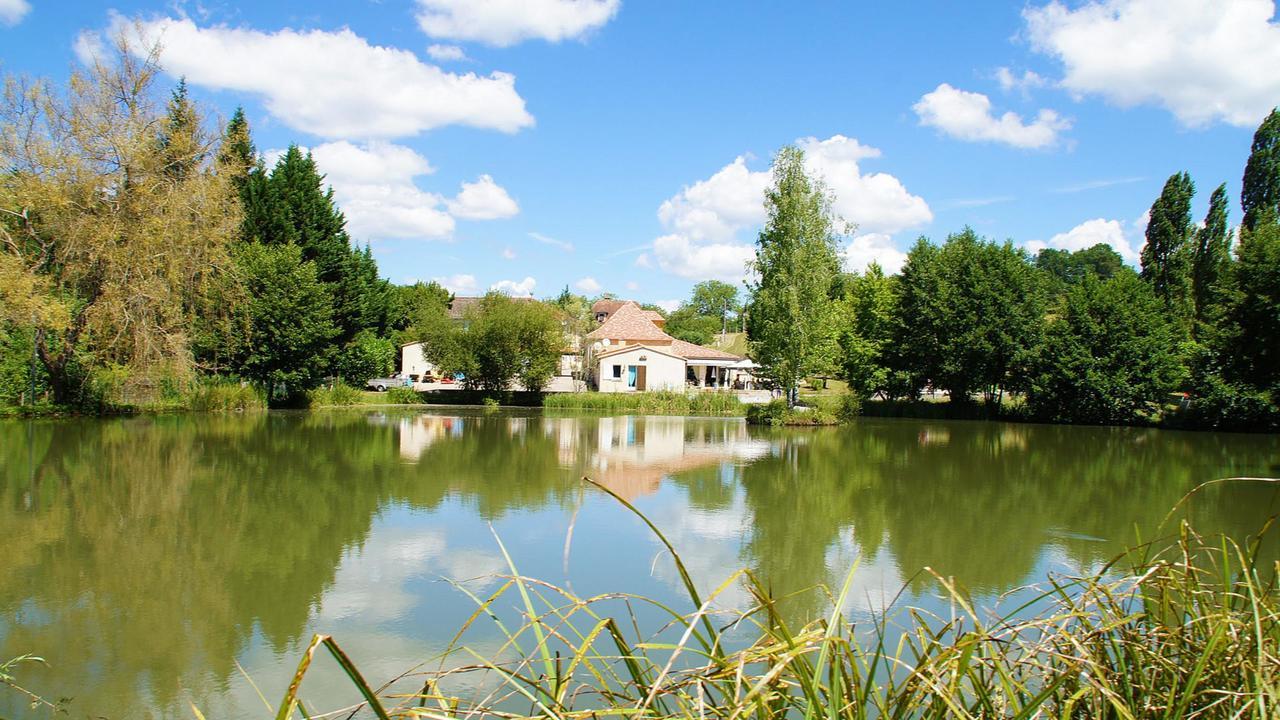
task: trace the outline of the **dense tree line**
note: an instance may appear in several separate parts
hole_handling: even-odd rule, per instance
[[[206,374],[254,380],[271,398],[302,390],[331,375],[362,382],[370,375],[390,371],[394,353],[391,334],[407,325],[400,294],[380,277],[369,247],[356,247],[312,157],[293,146],[269,169],[256,151],[244,113],[238,110],[221,133],[211,132],[182,81],[162,103],[155,52],[139,55],[122,40],[112,60],[75,74],[63,91],[44,81],[7,77],[0,121],[0,341],[0,401],[12,403],[29,394],[29,384],[58,404],[113,402],[122,384],[137,386],[140,398],[178,389]]]
[[[912,247],[899,274],[888,277],[877,264],[858,275],[835,272],[834,223],[822,186],[802,174],[800,150],[785,148],[775,162],[774,186],[766,193],[769,220],[757,243],[756,279],[747,308],[747,327],[755,357],[793,399],[800,379],[836,370],[860,396],[915,400],[927,393],[943,393],[953,404],[987,402],[1008,413],[1010,396],[1020,399],[1017,413],[1050,421],[1117,424],[1159,421],[1228,429],[1280,428],[1280,115],[1274,110],[1257,130],[1244,175],[1241,225],[1233,238],[1225,183],[1213,191],[1204,221],[1196,223],[1190,210],[1196,187],[1187,172],[1173,173],[1152,206],[1139,272],[1127,266],[1114,250],[1103,244],[1076,251],[1045,249],[1033,256],[1010,242],[996,243],[965,229],[936,244],[923,237]]]

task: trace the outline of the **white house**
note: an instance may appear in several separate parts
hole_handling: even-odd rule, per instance
[[[642,309],[635,302],[627,301],[616,307],[600,308],[596,315],[606,318],[599,327],[584,337],[588,343],[589,366],[595,374],[596,385],[601,392],[632,392],[663,389],[682,389],[689,386],[724,388],[746,385],[752,378],[751,369],[755,366],[749,360],[729,353],[676,339],[663,331],[661,315]]]

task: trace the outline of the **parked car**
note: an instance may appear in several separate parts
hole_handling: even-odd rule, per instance
[[[412,380],[407,376],[402,373],[398,372],[388,377],[371,379],[366,382],[366,388],[372,390],[379,392],[386,392],[390,387],[407,386],[412,386]]]

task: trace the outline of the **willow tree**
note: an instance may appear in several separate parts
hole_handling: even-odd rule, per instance
[[[157,97],[157,50],[136,48],[119,38],[113,56],[72,75],[64,92],[44,82],[7,77],[0,115],[0,201],[3,205],[3,251],[10,271],[65,309],[66,316],[36,332],[36,347],[57,402],[73,400],[85,371],[108,365],[123,366],[135,374],[184,373],[190,369],[189,329],[202,306],[209,285],[228,263],[228,246],[240,217],[234,192],[208,161],[213,141],[203,132],[198,114],[181,91],[171,98],[168,114]]]
[[[764,193],[768,219],[757,240],[756,256],[752,266],[756,277],[749,285],[751,296],[748,314],[748,332],[751,348],[765,375],[777,381],[787,393],[788,405],[795,405],[800,379],[831,369],[835,356],[835,305],[828,296],[840,272],[830,198],[822,182],[807,176],[804,166],[804,152],[789,145],[780,150],[773,161],[773,185]]]

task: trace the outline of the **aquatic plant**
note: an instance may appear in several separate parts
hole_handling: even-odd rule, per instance
[[[670,553],[690,605],[682,611],[642,597],[613,594],[590,597],[521,575],[498,540],[511,572],[484,598],[459,585],[477,606],[433,671],[414,670],[375,690],[330,636],[315,636],[277,710],[279,720],[305,712],[299,696],[304,677],[321,647],[333,657],[362,696],[364,710],[379,718],[531,717],[564,719],[603,716],[740,720],[903,718],[1271,718],[1280,706],[1280,611],[1276,581],[1278,567],[1259,567],[1258,547],[1269,538],[1270,524],[1248,543],[1202,537],[1184,523],[1174,539],[1145,543],[1093,574],[1075,578],[1051,576],[1032,597],[1001,613],[981,611],[952,579],[933,575],[953,608],[945,617],[910,608],[888,610],[864,627],[842,613],[858,568],[852,569],[839,589],[817,588],[828,597],[829,615],[792,627],[767,586],[749,571],[739,571],[703,598],[671,543],[635,507],[603,486],[586,481],[637,514]],[[470,626],[491,620],[506,641],[499,651],[484,657],[461,642]],[[460,675],[486,675],[496,689],[482,697],[464,697],[443,689]],[[740,581],[753,599],[748,609],[728,613],[715,609],[718,596]],[[668,627],[645,635],[636,617],[642,605],[670,619]],[[523,613],[520,625],[505,624],[494,611],[500,601],[513,593]],[[391,691],[408,681],[419,691]]]
[[[671,391],[653,391],[633,393],[606,393],[596,392],[547,394],[543,400],[543,407],[550,409],[565,409],[663,415],[691,415],[744,416],[747,408],[736,396],[730,393],[710,392],[687,393]]]

